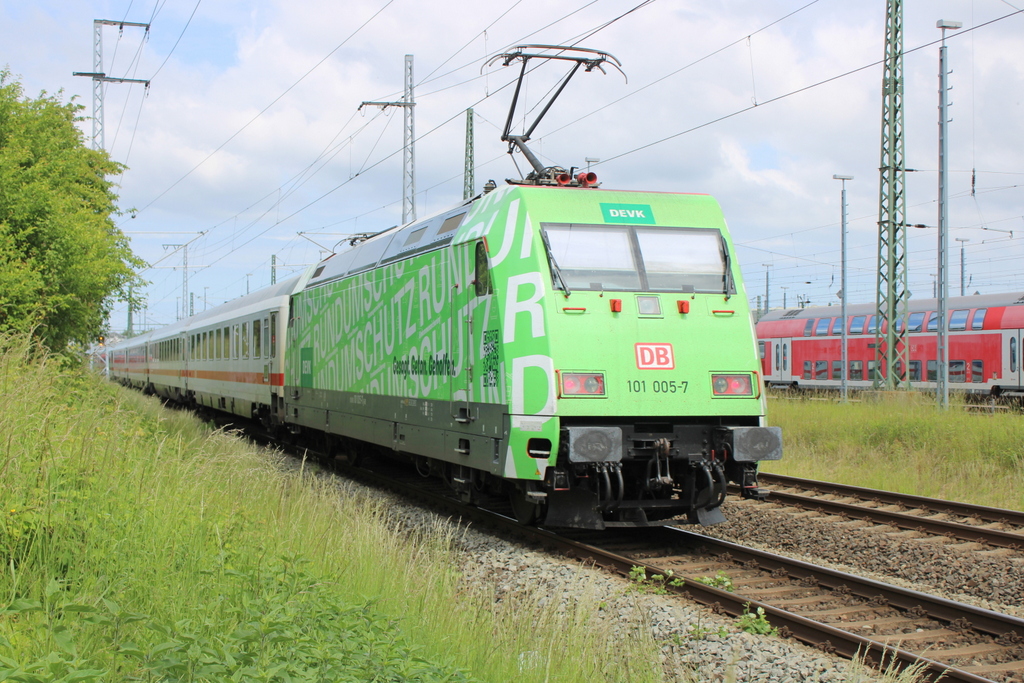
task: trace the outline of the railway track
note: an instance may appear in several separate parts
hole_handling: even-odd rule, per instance
[[[672,527],[625,529],[607,532],[567,531],[524,527],[513,521],[509,507],[498,501],[493,509],[463,505],[444,492],[441,486],[422,487],[425,480],[396,474],[392,467],[381,472],[345,468],[345,473],[370,484],[386,487],[494,531],[630,577],[641,567],[647,577],[660,576],[668,579],[641,584],[683,596],[735,617],[762,608],[769,622],[783,634],[828,652],[851,658],[859,652],[867,661],[883,666],[893,663],[902,668],[920,665],[924,680],[1015,683],[1024,680],[1024,619],[937,597]]]
[[[769,499],[771,503],[832,514],[848,519],[853,518],[906,530],[985,544],[992,547],[1024,551],[1024,512],[939,500],[917,496],[785,476],[761,473],[759,479],[760,483],[771,490]]]

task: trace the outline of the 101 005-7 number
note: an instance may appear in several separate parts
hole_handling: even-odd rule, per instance
[[[686,393],[688,384],[688,381],[662,380],[627,380],[629,393],[645,393],[650,390],[654,393]]]

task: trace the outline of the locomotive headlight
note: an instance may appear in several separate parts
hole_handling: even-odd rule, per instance
[[[560,396],[605,396],[605,391],[604,373],[574,373],[562,372],[560,376]]]
[[[753,396],[753,386],[750,375],[742,374],[712,374],[712,390],[714,396]]]

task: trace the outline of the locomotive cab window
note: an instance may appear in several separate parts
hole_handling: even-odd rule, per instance
[[[731,262],[721,233],[718,229],[698,228],[658,228],[569,224],[543,224],[545,244],[549,251],[554,285],[560,278],[569,289],[599,291],[603,290],[736,293],[729,270]]]

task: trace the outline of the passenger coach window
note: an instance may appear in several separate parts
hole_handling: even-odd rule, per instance
[[[849,380],[863,380],[863,361],[859,360],[854,360],[849,362]]]
[[[274,312],[270,312],[270,358],[276,358],[277,345],[276,341],[277,323],[277,314]]]
[[[241,359],[248,359],[249,355],[249,336],[248,323],[246,322],[241,324],[241,341],[242,345],[241,350]]]
[[[971,330],[979,330],[983,329],[985,317],[987,309],[982,309],[975,310],[971,325]]]
[[[842,380],[842,361],[838,360],[834,360],[832,363],[832,373],[831,380]]]
[[[216,331],[215,340],[215,344],[214,353],[215,359],[222,359],[222,329],[218,328]]]
[[[968,381],[966,374],[966,362],[963,360],[949,360],[949,382],[964,383]]]
[[[803,362],[803,378],[808,380],[812,379],[812,362],[808,360]]]
[[[972,377],[971,381],[975,383],[985,383],[984,374],[984,360],[972,360]]]
[[[842,335],[842,326],[840,322],[840,317],[833,318],[832,333],[834,335]]]
[[[808,319],[805,325],[803,336],[807,337],[811,336],[814,326],[814,319]]]
[[[877,316],[871,315],[868,320],[866,332],[870,334],[876,334],[878,330],[877,329]]]
[[[916,313],[912,313],[909,317],[907,332],[910,333],[921,332],[925,314],[924,312],[920,312]]]
[[[783,344],[782,368],[784,371],[787,370],[788,360],[788,344]]]
[[[765,345],[765,341],[758,341],[758,346],[759,358],[764,361],[766,354]]]
[[[860,334],[864,332],[864,328],[866,316],[855,316],[852,320],[849,331],[850,334]]]
[[[776,344],[775,349],[775,367],[778,368],[782,367],[780,363],[780,345]]]
[[[1015,337],[1010,337],[1009,342],[1010,366],[1010,372],[1017,372],[1017,341]]]
[[[826,336],[828,333],[829,326],[832,320],[831,318],[822,318],[818,320],[814,330],[814,336]]]
[[[937,381],[938,373],[936,360],[928,360],[927,363],[927,381]]]
[[[828,361],[820,360],[822,361],[815,361],[815,380],[828,380]]]
[[[270,349],[270,326],[268,318],[263,318],[263,335],[262,348],[264,357],[269,357]]]
[[[261,357],[261,324],[259,319],[257,319],[252,321],[252,359],[258,359]]]
[[[930,312],[926,330],[928,331],[937,331],[938,327],[939,314],[936,312]]]
[[[230,327],[223,327],[223,336],[222,340],[223,342],[221,357],[225,359],[230,359],[231,355],[231,346]]]
[[[949,330],[952,331],[965,330],[966,328],[967,320],[970,312],[968,308],[963,310],[956,310],[951,313],[949,321]]]
[[[921,379],[921,360],[911,360],[909,363],[909,375],[908,380],[912,382],[919,382]]]

